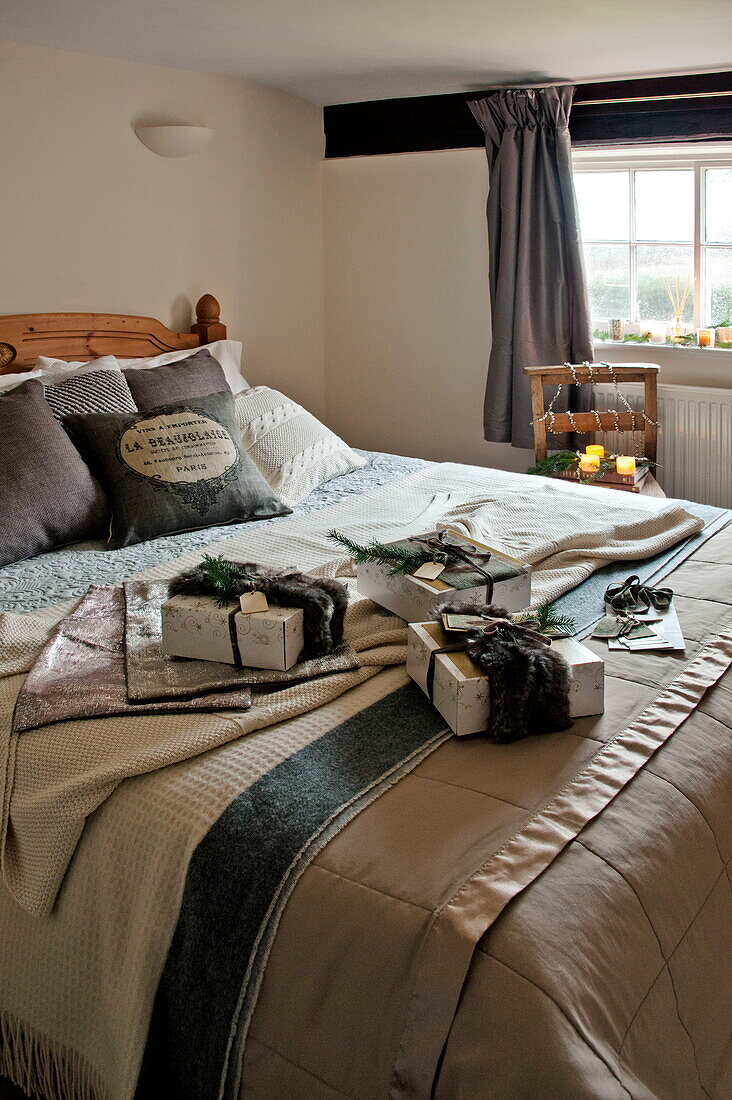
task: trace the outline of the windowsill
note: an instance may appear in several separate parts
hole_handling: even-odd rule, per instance
[[[722,357],[732,355],[732,349],[714,347],[710,348],[693,345],[682,346],[669,344],[640,343],[617,341],[601,341],[593,338],[593,346],[597,348],[619,348],[637,350],[640,355],[649,352],[655,354],[659,352],[675,354],[680,352],[687,353],[692,352],[707,356]]]

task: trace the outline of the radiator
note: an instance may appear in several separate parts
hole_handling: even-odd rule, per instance
[[[667,495],[728,508],[732,507],[732,390],[664,384],[658,386],[659,435],[657,479]],[[605,447],[618,453],[634,455],[634,441],[643,438],[632,433],[604,433]],[[600,412],[617,407],[624,412],[612,385],[599,383],[595,388],[595,405]],[[634,411],[642,409],[642,386],[627,382],[621,389]]]

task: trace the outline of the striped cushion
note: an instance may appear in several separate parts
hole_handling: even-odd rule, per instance
[[[136,412],[137,408],[128,385],[120,368],[110,366],[93,371],[72,376],[55,384],[44,386],[45,396],[54,416],[58,419],[69,414],[112,413]]]

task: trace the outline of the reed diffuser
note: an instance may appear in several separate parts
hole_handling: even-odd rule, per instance
[[[692,288],[688,278],[683,286],[681,279],[678,275],[672,285],[670,280],[664,279],[664,286],[672,307],[674,322],[672,332],[672,338],[678,338],[684,334],[683,313]]]

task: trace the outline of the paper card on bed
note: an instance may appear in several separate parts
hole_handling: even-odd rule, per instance
[[[657,634],[654,638],[647,638],[634,640],[622,639],[626,648],[633,652],[656,651],[669,651],[674,648],[666,639]]]
[[[685,642],[673,601],[665,612],[655,615],[648,625],[652,628],[654,636],[621,638],[607,641],[609,649],[629,649],[634,652],[651,651],[671,651],[684,652],[686,648]]]
[[[655,634],[649,637],[633,639],[623,637],[613,640],[609,644],[609,648],[616,650],[627,650],[633,652],[656,651],[669,651],[674,648],[664,637],[658,634]]]
[[[662,630],[664,636],[676,651],[685,651],[686,647],[685,640],[679,622],[677,613],[674,604],[673,599],[668,609],[659,615],[659,621],[656,628]]]

